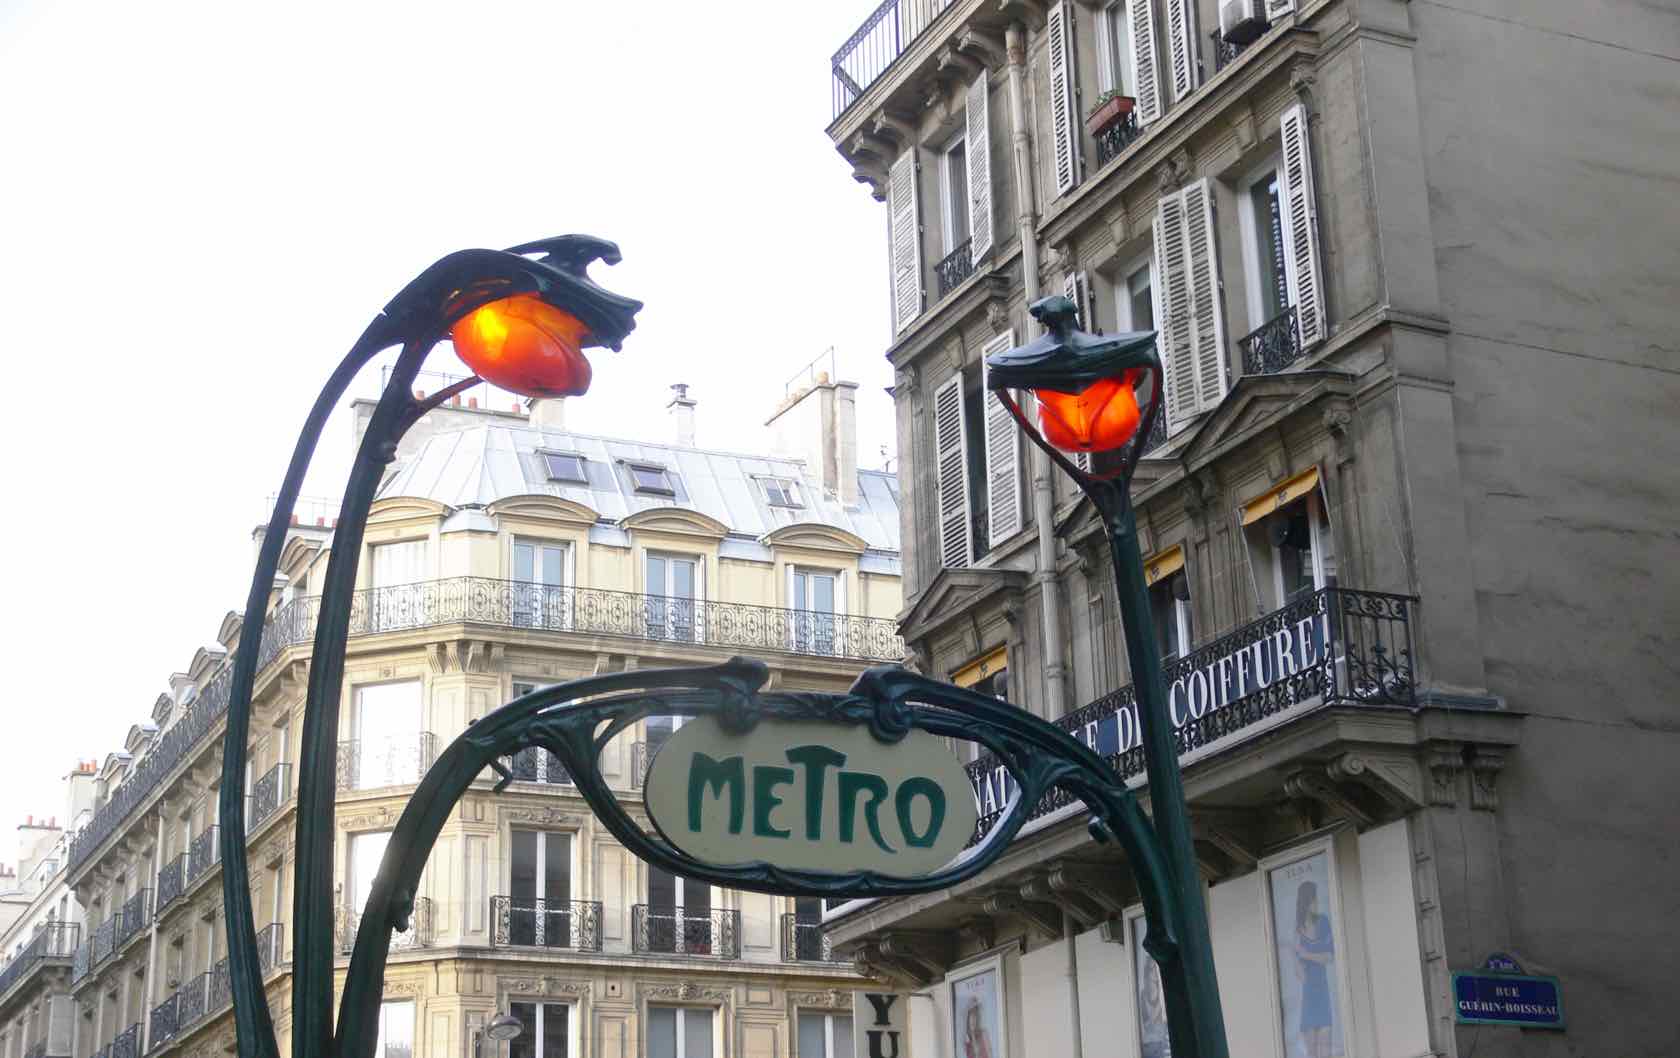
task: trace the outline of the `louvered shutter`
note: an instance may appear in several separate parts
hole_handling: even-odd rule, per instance
[[[1078,184],[1079,129],[1075,98],[1076,76],[1072,43],[1072,12],[1066,0],[1059,0],[1050,9],[1047,21],[1051,115],[1055,183],[1058,195],[1065,193]]]
[[[1165,0],[1167,11],[1167,30],[1170,70],[1174,104],[1184,100],[1194,91],[1199,82],[1199,70],[1196,60],[1195,21],[1191,0]]]
[[[985,390],[985,433],[989,522],[988,547],[994,547],[1020,530],[1023,520],[1020,483],[1019,430],[1013,417],[1003,403],[987,386]],[[1014,345],[1013,332],[1009,331],[995,337],[982,350],[982,358],[1010,349]],[[983,366],[983,385],[989,372]]]
[[[920,257],[920,234],[916,187],[915,152],[913,148],[904,152],[891,168],[888,183],[888,200],[893,279],[895,331],[901,331],[920,314],[922,306],[922,273]]]
[[[1327,331],[1317,229],[1316,204],[1311,165],[1307,115],[1304,105],[1297,104],[1285,110],[1280,119],[1282,156],[1279,175],[1285,220],[1285,271],[1289,301],[1296,311],[1301,348],[1306,349],[1323,340]]]
[[[1197,406],[1195,365],[1193,357],[1193,314],[1187,270],[1182,193],[1173,193],[1160,198],[1154,223],[1155,278],[1159,289],[1158,338],[1163,365],[1165,408],[1170,432],[1176,432],[1195,415]]]
[[[1216,407],[1226,391],[1228,370],[1221,302],[1212,194],[1208,180],[1204,179],[1187,186],[1182,191],[1188,285],[1194,314],[1193,336],[1198,411],[1208,411]]]
[[[1136,121],[1143,126],[1158,119],[1163,111],[1157,62],[1154,10],[1154,0],[1131,0],[1130,9],[1132,58],[1136,82],[1131,89],[1136,101]]]
[[[969,193],[969,229],[971,233],[971,260],[978,263],[993,245],[993,234],[989,124],[989,86],[987,73],[982,72],[967,93],[966,110],[966,151]]]
[[[1064,277],[1062,294],[1075,304],[1078,313],[1076,324],[1080,330],[1095,332],[1096,326],[1093,318],[1088,273],[1081,271],[1067,273]]]
[[[1265,0],[1265,8],[1268,21],[1272,21],[1283,15],[1291,13],[1295,10],[1295,0]]]
[[[971,565],[972,546],[968,513],[968,495],[966,427],[963,412],[962,382],[960,373],[935,390],[934,398],[934,417],[939,529],[941,560],[942,566],[957,568]]]

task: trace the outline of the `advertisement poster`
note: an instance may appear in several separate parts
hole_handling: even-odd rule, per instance
[[[1271,912],[1282,1017],[1282,1033],[1285,1058],[1342,1058],[1345,1052],[1343,1027],[1340,1020],[1339,967],[1331,918],[1328,852],[1321,852],[1270,871]]]
[[[993,965],[952,982],[953,1039],[955,1044],[955,1058],[1007,1058],[1000,1012],[1002,1001],[1001,967]]]
[[[1131,920],[1134,979],[1136,983],[1136,1011],[1141,1058],[1172,1058],[1163,985],[1158,964],[1143,947],[1148,934],[1147,921],[1139,915]]]

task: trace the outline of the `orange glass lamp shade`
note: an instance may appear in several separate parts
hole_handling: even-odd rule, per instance
[[[533,295],[517,295],[486,304],[459,320],[449,332],[458,355],[476,375],[503,389],[532,399],[583,395],[589,388],[593,371],[581,348],[589,330],[581,320]]]
[[[1039,428],[1046,441],[1055,448],[1068,452],[1100,452],[1114,450],[1123,446],[1138,432],[1141,416],[1134,387],[1140,372],[1133,368],[1118,378],[1100,379],[1075,395],[1047,389],[1034,390],[1039,410]]]

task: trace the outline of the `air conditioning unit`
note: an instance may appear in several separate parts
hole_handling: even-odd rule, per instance
[[[1265,15],[1264,0],[1226,0],[1219,7],[1220,34],[1223,40],[1232,45],[1246,45],[1259,38],[1266,30],[1269,24]]]

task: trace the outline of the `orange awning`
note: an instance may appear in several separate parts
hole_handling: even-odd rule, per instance
[[[951,682],[960,687],[967,688],[972,687],[982,680],[1007,667],[1007,646],[999,646],[959,669],[952,675]]]
[[[1178,544],[1159,552],[1145,560],[1144,565],[1147,583],[1151,586],[1181,570],[1185,564],[1185,552],[1182,544]]]
[[[1256,498],[1245,503],[1242,508],[1242,524],[1246,526],[1272,513],[1307,494],[1318,484],[1320,475],[1316,465],[1293,476]]]

